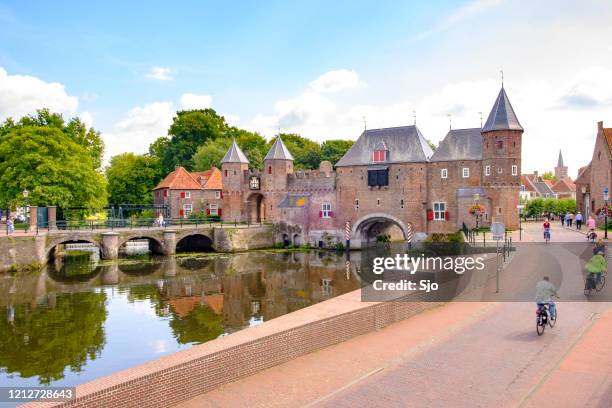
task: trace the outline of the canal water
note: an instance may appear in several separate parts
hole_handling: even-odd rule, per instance
[[[345,258],[326,251],[291,252],[256,251],[242,254],[197,254],[186,256],[156,258],[147,256],[113,263],[92,262],[86,257],[63,261],[59,258],[38,273],[0,276],[0,386],[35,386],[39,385],[72,386],[223,336],[359,288],[359,279],[346,271]]]

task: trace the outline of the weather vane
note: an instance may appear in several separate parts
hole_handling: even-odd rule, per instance
[[[478,112],[480,117],[480,125],[482,129],[483,123],[483,112]]]
[[[417,121],[416,110],[413,110],[412,112],[413,114],[414,124],[416,127]]]
[[[501,83],[503,89],[504,81],[504,74],[503,70],[500,70],[501,78]]]
[[[364,131],[368,130],[367,129],[367,121],[365,116],[362,116],[363,121],[364,125]]]
[[[447,115],[449,119],[449,130],[453,129],[452,128],[452,114],[450,113],[448,114]]]

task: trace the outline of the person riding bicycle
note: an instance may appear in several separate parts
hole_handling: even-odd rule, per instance
[[[604,256],[605,258],[606,252],[606,245],[603,239],[599,239],[596,243],[594,248],[593,249],[593,255],[600,254]]]
[[[599,252],[590,259],[585,266],[585,269],[589,272],[588,279],[591,283],[592,287],[593,290],[599,282],[601,278],[603,272],[607,271],[607,262],[603,255],[603,253]]]
[[[536,284],[536,303],[538,308],[548,304],[549,311],[551,320],[556,320],[556,306],[553,300],[554,297],[558,297],[556,288],[549,280],[549,276],[544,276],[543,279]]]
[[[544,239],[547,240],[547,239],[550,240],[550,223],[548,219],[549,218],[546,218],[544,224],[543,222]]]

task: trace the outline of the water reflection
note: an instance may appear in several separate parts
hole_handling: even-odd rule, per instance
[[[255,252],[233,255],[214,254],[183,258],[179,257],[138,259],[118,264],[90,263],[85,262],[53,263],[40,273],[0,277],[0,317],[0,363],[0,383],[14,385],[33,385],[37,384],[72,385],[104,375],[198,343],[202,343],[359,288],[359,282],[354,273],[347,274],[344,258],[330,253],[288,253]]]

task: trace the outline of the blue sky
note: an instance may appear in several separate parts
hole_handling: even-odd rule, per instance
[[[108,156],[124,151],[144,152],[151,141],[164,134],[176,109],[211,106],[235,124],[271,136],[278,130],[298,132],[315,139],[338,138],[355,139],[363,127],[363,116],[371,128],[412,123],[415,110],[418,124],[427,138],[440,140],[449,127],[449,113],[453,127],[478,127],[480,111],[486,117],[499,88],[500,69],[504,69],[506,89],[525,130],[524,171],[553,167],[560,147],[573,174],[590,159],[597,120],[612,122],[612,49],[610,44],[612,8],[606,1],[523,1],[477,0],[426,2],[390,1],[210,2],[202,1],[94,2],[1,1],[0,6],[0,118],[25,114],[39,106],[48,106],[69,116],[78,114],[104,134]]]

